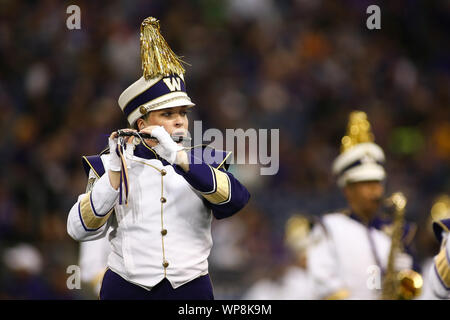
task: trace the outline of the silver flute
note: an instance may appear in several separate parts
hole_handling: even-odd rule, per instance
[[[126,131],[121,129],[116,131],[119,137],[123,137],[132,136],[143,139],[150,139],[158,141],[159,140],[155,137],[154,137],[147,133],[141,133],[133,131]],[[172,139],[176,142],[178,143],[184,141],[191,141],[191,139],[192,138],[181,135],[171,135]]]

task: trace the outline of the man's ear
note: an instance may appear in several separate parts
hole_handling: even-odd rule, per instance
[[[342,191],[344,195],[347,200],[348,200],[350,196],[351,198],[351,187],[352,189],[351,185],[348,184],[346,185],[342,188]]]
[[[144,120],[141,118],[139,118],[136,123],[137,123],[137,125],[138,131],[142,130],[145,126]]]

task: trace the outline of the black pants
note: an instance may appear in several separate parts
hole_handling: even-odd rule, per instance
[[[149,291],[141,287],[127,281],[108,268],[104,276],[100,292],[100,300],[214,300],[213,291],[209,275],[205,275],[197,278],[175,289],[173,289],[169,281],[165,278]]]

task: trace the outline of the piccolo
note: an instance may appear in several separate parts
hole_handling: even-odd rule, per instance
[[[140,133],[133,131],[117,130],[117,133],[119,137],[123,137],[132,136],[139,138],[148,139],[150,139],[158,141],[159,140],[155,137],[154,137],[147,133]],[[182,135],[171,135],[172,139],[176,142],[188,141],[192,141],[190,137],[186,137]]]

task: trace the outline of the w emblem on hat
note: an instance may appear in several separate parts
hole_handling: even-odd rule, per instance
[[[167,78],[163,78],[163,80],[164,82],[171,92],[176,91],[181,91],[181,79],[178,77],[169,77]]]

